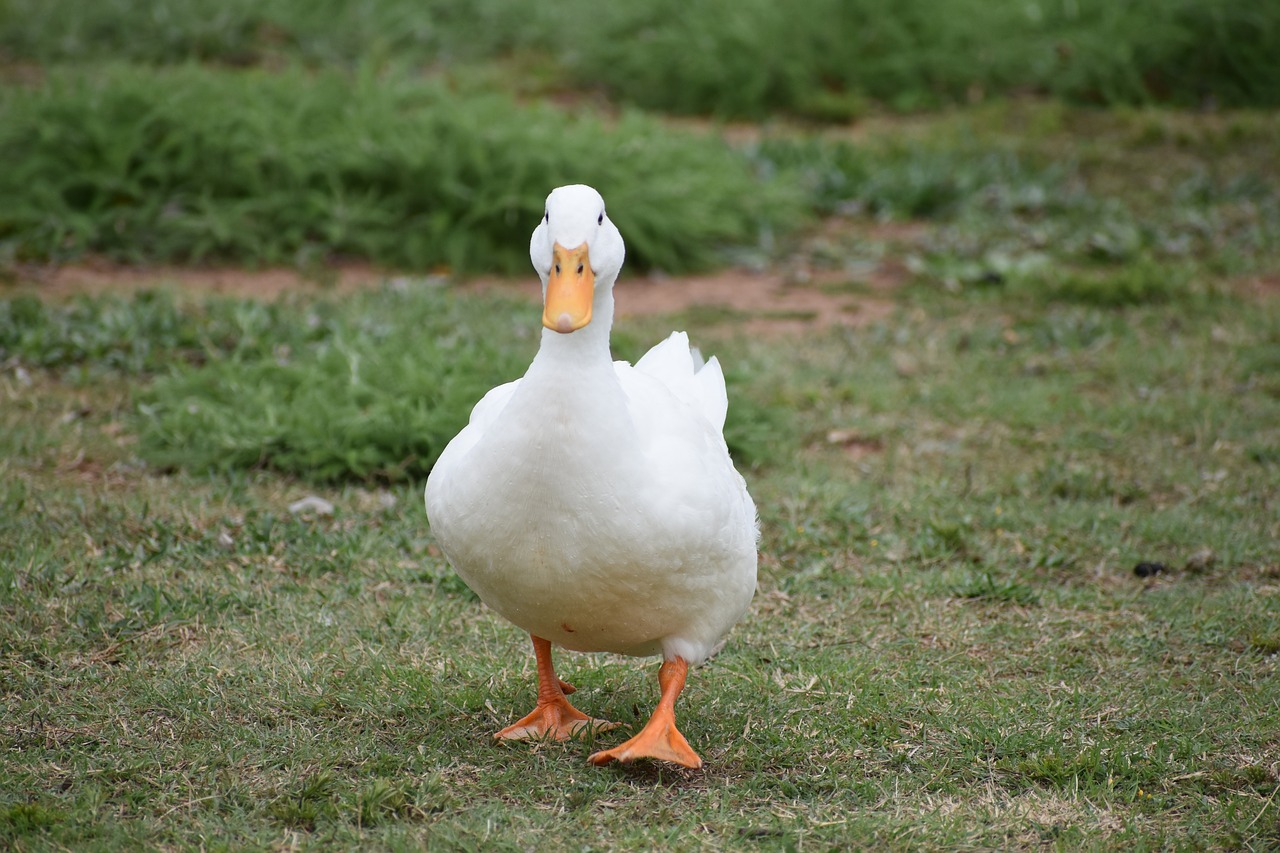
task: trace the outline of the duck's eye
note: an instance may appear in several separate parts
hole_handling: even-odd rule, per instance
[[[544,221],[548,223],[549,225],[549,211],[544,211]]]
[[[598,225],[602,225],[603,221],[604,214],[605,213],[601,212],[598,217]]]

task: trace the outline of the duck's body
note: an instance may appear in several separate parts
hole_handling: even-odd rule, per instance
[[[475,407],[469,424],[448,446],[432,471],[425,494],[434,536],[459,574],[484,602],[533,636],[540,657],[540,710],[548,684],[540,639],[571,650],[662,656],[681,668],[704,660],[747,609],[755,588],[757,526],[754,506],[728,455],[722,432],[727,404],[723,376],[715,359],[699,366],[683,333],[673,334],[633,366],[610,360],[609,333],[613,311],[612,286],[622,262],[622,244],[594,189],[566,186],[549,196],[547,217],[534,234],[530,254],[543,278],[546,300],[543,336],[538,354],[523,379],[495,388]],[[568,722],[525,719],[500,736],[567,735],[591,720],[581,716]],[[563,301],[563,263],[573,264],[565,243],[581,249],[580,272],[593,280],[589,290],[579,290],[574,304]],[[697,758],[619,750],[596,761],[651,755],[696,766]],[[551,696],[562,711],[568,700]],[[552,677],[548,646],[545,667]]]
[[[681,655],[692,664],[702,662],[747,608],[755,588],[754,508],[740,477],[734,472],[718,428],[643,368],[599,359],[555,365],[556,340],[547,341],[524,378],[493,390],[476,409],[469,426],[449,445],[432,475],[427,507],[437,539],[460,575],[487,604],[521,628],[567,649],[641,655]],[[695,377],[687,342],[681,334],[659,345],[683,356],[687,376]]]

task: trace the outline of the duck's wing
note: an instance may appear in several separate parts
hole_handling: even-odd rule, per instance
[[[649,350],[635,365],[633,369],[656,379],[676,397],[702,415],[722,435],[728,406],[728,401],[723,372],[717,358],[713,357],[704,362],[699,351],[690,347],[687,333],[678,331]]]
[[[472,410],[467,426],[460,431],[449,444],[435,466],[439,468],[447,459],[459,459],[476,444],[492,424],[497,420],[515,392],[522,380],[518,379],[490,389]]]
[[[490,389],[474,407],[471,413],[468,426],[482,431],[490,425],[500,414],[520,384],[521,378]]]

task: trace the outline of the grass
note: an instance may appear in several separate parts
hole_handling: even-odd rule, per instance
[[[618,323],[614,349],[631,360],[675,325],[724,362],[731,391],[728,440],[761,510],[764,537],[757,599],[722,653],[694,674],[678,712],[707,769],[587,767],[588,743],[494,746],[490,734],[529,708],[535,680],[526,638],[484,609],[439,555],[421,505],[424,472],[485,388],[518,375],[535,346],[536,312],[524,302],[450,292],[448,276],[404,276],[370,292],[293,294],[274,302],[165,291],[60,301],[26,291],[0,294],[0,846],[9,849],[859,849],[1271,849],[1279,846],[1280,584],[1280,327],[1272,294],[1280,234],[1274,111],[1172,112],[1145,103],[1275,104],[1275,13],[1221,2],[932,5],[812,2],[804,15],[762,3],[612,6],[588,19],[590,38],[562,39],[573,8],[393,1],[305,4],[290,0],[90,4],[0,0],[0,193],[0,272],[103,254],[120,260],[287,264],[313,274],[350,255],[414,271],[519,270],[546,189],[571,178],[600,185],[628,242],[628,268],[679,270],[728,260],[819,273],[810,286],[838,296],[892,301],[894,312],[865,326],[770,339],[744,320],[795,320],[803,312],[708,308]],[[652,661],[560,654],[582,708],[636,730],[657,698]],[[626,111],[626,104],[676,112],[859,121],[827,130],[771,122],[724,143],[715,129]],[[1134,108],[1104,110],[996,95],[1029,90]],[[972,105],[906,117],[879,111],[973,101]],[[555,108],[529,99],[546,91],[579,95]],[[312,495],[334,510],[290,509]],[[1138,578],[1140,561],[1168,569]]]
[[[52,371],[74,387],[125,376],[149,383],[138,396],[140,453],[161,470],[184,469],[204,472],[267,469],[320,483],[356,479],[375,484],[424,478],[449,439],[464,426],[471,407],[489,388],[520,376],[536,349],[535,312],[527,305],[497,298],[456,300],[438,280],[399,280],[376,293],[345,298],[264,303],[225,299],[193,304],[175,299],[169,291],[145,291],[132,298],[79,299],[65,306],[48,306],[32,295],[0,301],[0,359]],[[731,448],[748,464],[777,458],[772,432],[787,427],[787,414],[748,396],[739,403],[726,429]]]
[[[1215,299],[1224,279],[1270,276],[1280,247],[1280,192],[1265,163],[1275,156],[1275,117],[1265,112],[1206,118],[1155,110],[1098,112],[1048,103],[1004,103],[902,121],[870,120],[853,135],[843,131],[812,135],[765,134],[750,154],[802,189],[816,213],[866,222],[867,218],[908,235],[923,219],[937,224],[923,238],[902,240],[889,248],[912,275],[934,287],[1041,306],[1049,302],[1107,307],[1169,303],[1191,311]],[[859,229],[835,229],[804,243],[811,264],[848,274],[825,285],[828,292],[868,292],[866,274],[885,262],[886,244],[864,238]]]
[[[540,216],[547,187],[585,181],[601,188],[621,213],[634,265],[679,271],[709,264],[726,244],[752,244],[771,226],[795,227],[801,212],[799,201],[783,184],[758,180],[745,157],[706,135],[672,133],[650,119],[632,113],[610,123],[545,106],[517,104],[508,96],[465,94],[400,73],[220,72],[196,66],[158,69],[116,66],[56,74],[39,87],[0,92],[0,156],[17,164],[0,176],[0,192],[8,201],[0,216],[0,262],[61,262],[92,253],[130,262],[225,261],[317,268],[333,257],[359,257],[399,269],[508,272],[527,268],[526,225]]]
[[[546,187],[580,179],[599,186],[623,219],[632,266],[676,272],[734,259],[768,263],[813,216],[850,215],[902,220],[924,218],[953,223],[938,274],[957,283],[1038,273],[1054,258],[1088,266],[1138,259],[1254,264],[1280,249],[1280,193],[1270,172],[1277,122],[1264,112],[1197,120],[1157,111],[1104,114],[1047,104],[997,104],[917,122],[916,132],[870,120],[857,136],[773,131],[735,147],[708,132],[675,132],[644,116],[629,113],[613,120],[513,102],[508,96],[460,93],[395,72],[356,75],[211,71],[203,68],[142,69],[119,66],[107,71],[60,74],[33,90],[10,90],[0,104],[0,149],[19,165],[0,176],[8,205],[0,214],[0,273],[97,254],[129,262],[183,261],[289,265],[312,274],[334,259],[354,256],[399,269],[463,272],[524,270],[524,233],[537,216]]]
[[[201,470],[264,467],[318,481],[360,478],[385,481],[423,478],[446,444],[464,425],[470,406],[491,387],[519,376],[537,344],[528,324],[529,311],[515,312],[499,303],[461,305],[440,293],[439,286],[418,294],[390,291],[350,304],[320,303],[284,313],[286,332],[276,337],[270,351],[261,350],[175,372],[158,380],[140,404],[145,420],[140,436],[144,455],[155,465]],[[492,324],[477,325],[467,317],[477,310],[496,319]]]
[[[1201,301],[1064,299],[1052,290],[940,289],[927,276],[897,293],[901,312],[877,326],[783,342],[736,337],[731,327],[706,344],[730,365],[735,412],[784,413],[750,424],[771,455],[743,461],[764,519],[761,584],[751,616],[689,686],[681,717],[709,770],[590,770],[584,744],[494,748],[488,734],[530,702],[533,675],[524,637],[483,610],[436,552],[420,506],[421,478],[324,484],[257,469],[194,464],[167,474],[146,464],[160,400],[208,405],[273,364],[324,374],[321,350],[341,343],[374,365],[432,321],[493,335],[498,351],[473,363],[418,342],[413,361],[441,358],[475,374],[528,357],[528,307],[413,287],[281,303],[141,297],[52,305],[6,303],[43,332],[5,344],[0,585],[0,686],[5,698],[0,835],[20,850],[62,846],[276,846],[520,848],[552,831],[581,847],[883,846],[888,847],[1268,847],[1280,840],[1275,804],[1276,623],[1280,618],[1274,506],[1280,401],[1271,356],[1280,340],[1274,315],[1224,286],[1205,288]],[[560,656],[591,711],[637,726],[654,700],[651,666],[624,658]],[[247,385],[225,417],[253,427],[280,392],[258,394]],[[679,318],[623,326],[620,344],[627,351]],[[214,420],[192,431],[188,447],[220,442],[236,425]],[[311,492],[332,501],[334,514],[291,514],[287,504]],[[108,325],[128,349],[101,338],[72,353],[63,342]],[[864,437],[875,452],[848,455],[832,429]],[[1144,581],[1132,575],[1136,561],[1163,561],[1172,571]],[[351,405],[335,384],[326,388],[329,412]],[[1214,559],[1183,567],[1207,547]]]
[[[1115,104],[1162,102],[1184,105],[1276,106],[1280,81],[1273,58],[1280,43],[1280,16],[1272,6],[1217,0],[1147,1],[1118,5],[1101,0],[996,4],[965,0],[910,2],[810,0],[783,9],[765,0],[701,2],[691,7],[664,0],[606,8],[576,0],[531,8],[510,0],[463,4],[455,1],[364,0],[358,3],[302,3],[297,0],[188,0],[136,3],[108,0],[85,10],[71,0],[8,0],[0,9],[0,54],[13,62],[80,63],[122,58],[141,63],[181,63],[193,58],[233,67],[301,62],[317,67],[352,66],[370,59],[467,72],[478,62],[506,62],[505,85],[604,90],[615,100],[664,111],[756,118],[783,112],[824,120],[844,120],[865,113],[872,101],[907,110],[1029,91],[1081,102]],[[575,39],[561,38],[566,20],[576,21]]]
[[[1266,58],[1278,33],[1275,13],[1246,12],[1226,2],[1136,3],[1124,6],[1092,2],[1020,6],[953,0],[948,3],[814,0],[785,10],[766,2],[699,4],[691,13],[673,3],[644,4],[603,24],[606,35],[642,33],[615,59],[610,38],[589,41],[577,66],[577,80],[601,79],[622,97],[656,108],[760,117],[780,110],[837,121],[865,112],[868,99],[904,110],[981,99],[987,95],[1034,91],[1080,102],[1135,103],[1163,100],[1195,105],[1207,97],[1235,105],[1275,103],[1262,81],[1275,78]],[[651,62],[646,56],[671,56],[671,62]]]

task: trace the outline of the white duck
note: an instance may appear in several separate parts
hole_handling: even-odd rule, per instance
[[[593,764],[649,757],[697,768],[702,762],[675,726],[674,703],[684,686],[689,666],[704,661],[748,608],[756,583],[758,525],[754,505],[729,456],[722,433],[727,404],[723,374],[715,357],[702,366],[683,333],[674,333],[634,365],[610,360],[609,337],[614,311],[613,287],[624,259],[624,243],[594,188],[576,184],[553,190],[530,243],[530,257],[544,285],[543,331],[539,351],[523,378],[491,390],[474,408],[468,425],[450,442],[430,474],[424,498],[434,536],[457,572],[487,605],[532,635],[540,684],[535,711],[496,734],[497,739],[568,738],[589,727],[600,730],[617,726],[582,714],[565,698],[574,688],[555,677],[551,644],[578,651],[603,651],[641,656],[662,653],[660,702],[644,729],[620,746],[590,755]]]

